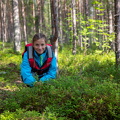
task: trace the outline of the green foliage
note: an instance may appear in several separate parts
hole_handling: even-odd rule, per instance
[[[22,119],[23,120],[27,119],[34,120],[40,120],[40,113],[39,113],[36,111],[27,111],[23,109],[18,109],[14,112],[5,111],[2,115],[1,113],[0,118],[2,120],[18,120]]]
[[[113,52],[106,54],[99,50],[95,50],[87,51],[86,55],[79,51],[74,57],[71,53],[71,46],[65,46],[63,51],[59,52],[58,62],[59,66],[59,74],[57,79],[51,80],[45,83],[42,83],[35,87],[31,88],[26,87],[23,83],[19,83],[15,81],[21,81],[19,70],[20,70],[21,56],[20,54],[15,54],[11,53],[6,55],[7,51],[3,52],[0,52],[1,57],[0,60],[0,91],[0,113],[1,111],[0,120],[17,120],[21,119],[26,120],[26,119],[37,120],[43,119],[44,120],[79,120],[77,119],[86,120],[98,120],[96,119],[105,120],[116,120],[120,119],[120,73],[120,69],[116,70],[115,67],[115,57]],[[6,64],[4,61],[7,60]]]
[[[104,16],[104,11],[105,13],[106,8],[104,4],[104,2],[100,2],[96,0],[92,0],[91,3],[94,10],[98,11],[97,18],[99,19],[94,19],[91,17],[92,16],[93,13],[91,13],[90,12],[91,16],[87,16],[86,16],[83,14],[77,13],[76,16],[76,27],[77,31],[76,40],[80,40],[82,43],[81,51],[82,49],[87,51],[88,49],[88,47],[93,49],[93,46],[96,49],[100,49],[108,52],[110,49],[111,48],[110,43],[114,40],[115,36],[115,34],[113,33],[109,33],[108,30],[109,23],[103,20],[102,21],[102,16]],[[69,41],[72,42],[74,38],[73,37],[73,24],[71,14],[73,13],[68,13],[66,18],[64,19],[68,22],[68,26],[66,28],[66,22],[62,23],[63,24],[63,28],[64,34],[65,32],[68,39],[69,37]],[[79,38],[81,39],[78,39]]]

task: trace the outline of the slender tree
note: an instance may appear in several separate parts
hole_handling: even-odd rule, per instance
[[[2,14],[1,10],[2,4],[2,2],[0,2],[0,42],[1,40],[1,35],[2,29],[1,31],[2,24],[1,20],[2,18],[1,14]]]
[[[51,42],[54,53],[55,53],[56,59],[58,59],[58,0],[50,0],[51,10],[51,20],[52,34],[50,38],[50,42]],[[57,61],[57,65],[58,67],[58,63]],[[58,70],[57,73],[58,75]]]
[[[62,15],[61,2],[62,4],[61,0],[58,0],[58,17],[59,15],[58,19],[59,23],[58,32],[59,33],[58,40],[60,48],[60,50],[62,50],[63,44],[63,34],[62,25],[63,27],[62,22]]]
[[[9,2],[6,0],[7,2],[7,17],[6,15],[7,23],[7,41],[9,42],[13,42],[14,38],[14,34],[13,23],[13,14],[12,9],[13,5],[12,7],[12,2]]]
[[[57,4],[58,6],[57,1],[58,0],[50,0],[51,4],[51,20],[52,30],[52,34],[50,40],[53,47],[53,49],[55,53],[56,57],[57,56],[57,52],[58,46],[57,47],[58,43],[57,44],[58,40],[57,42],[58,36],[58,11]]]
[[[2,30],[1,28],[2,32],[1,30],[2,36],[3,46],[4,48],[4,43],[7,42],[7,27],[6,14],[6,0],[5,1],[1,1],[2,7],[2,21],[1,19],[2,23],[1,21],[2,25]]]
[[[21,47],[21,36],[20,27],[19,14],[18,4],[18,0],[13,0],[13,12],[14,26],[14,50],[16,51],[20,51]]]
[[[73,21],[73,48],[72,53],[75,54],[76,54],[76,34],[77,36],[76,27],[76,11],[75,7],[76,3],[75,5],[75,0],[72,0],[72,14],[73,18],[72,23]]]
[[[108,0],[108,4],[107,8],[108,14],[108,23],[109,27],[108,28],[108,32],[109,34],[113,34],[114,30],[114,26],[113,28],[114,25],[114,21],[113,23],[114,20],[113,18],[114,8],[113,10],[114,6],[113,0]],[[114,40],[111,40],[109,43],[109,44],[111,48],[109,48],[114,50],[115,49]]]
[[[40,3],[41,5],[40,0],[37,0],[36,2],[36,6],[35,19],[35,23],[36,33],[39,33],[40,32],[40,28],[39,30],[40,26],[40,5],[41,7]]]
[[[77,13],[77,28],[80,28],[77,30],[78,38],[78,43],[81,49],[83,47],[82,38],[82,34],[79,34],[81,30],[81,20],[82,22],[81,17],[82,13],[81,15],[82,11],[83,7],[82,8],[83,4],[83,2],[84,1],[78,0],[77,6],[78,6],[76,13]]]
[[[3,39],[3,30],[2,32],[3,24],[3,18],[2,20],[3,16],[3,2],[1,0],[0,5],[0,32],[1,38],[0,36],[1,40],[0,38],[1,42]]]
[[[115,50],[116,60],[116,64],[117,66],[120,65],[120,0],[116,0],[114,1],[115,3]]]
[[[24,0],[21,0],[22,4],[22,12],[23,24],[23,38],[25,42],[26,45],[28,43],[27,36],[26,21],[26,15],[25,11]]]

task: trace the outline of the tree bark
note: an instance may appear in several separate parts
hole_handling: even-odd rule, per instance
[[[13,0],[13,13],[14,27],[14,50],[16,51],[20,51],[21,47],[21,38],[20,27],[19,14],[18,1],[19,0]]]
[[[116,62],[116,63],[117,68],[120,64],[120,0],[115,0],[115,48]]]
[[[0,25],[1,29],[0,27],[1,31],[0,33],[1,35],[0,39],[1,38],[0,40],[2,41],[3,39],[3,30],[2,32],[3,26],[3,18],[2,20],[3,16],[3,4],[4,3],[0,2],[0,14],[1,12],[0,17],[0,21],[1,27]]]
[[[58,31],[59,35],[58,38],[59,46],[60,48],[58,49],[62,50],[63,44],[63,34],[62,25],[63,27],[62,20],[62,11],[61,7],[62,9],[60,2],[61,4],[61,0],[58,0],[58,13],[59,19],[58,17],[59,25]]]
[[[75,0],[72,0],[72,13],[73,21],[72,19],[73,25],[73,50],[72,51],[73,55],[76,54],[76,34],[77,36],[76,29],[76,15],[75,4]]]
[[[4,47],[4,43],[7,42],[7,27],[6,14],[6,1],[2,2],[2,12],[3,10],[2,17],[2,37],[3,39],[2,38],[3,43],[3,47]]]
[[[54,51],[56,55],[57,53],[57,45],[56,47],[57,43],[56,44],[58,37],[58,13],[57,4],[57,0],[50,0],[51,4],[51,22],[52,30],[52,34],[50,40],[51,43],[53,47],[53,51]]]
[[[24,0],[20,1],[22,2],[22,11],[23,23],[23,32],[24,30],[23,34],[23,38],[25,42],[26,45],[28,43],[27,36],[26,21],[26,16],[25,11]]]

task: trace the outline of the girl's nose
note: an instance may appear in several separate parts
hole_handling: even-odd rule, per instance
[[[39,50],[40,49],[43,47],[39,46]]]

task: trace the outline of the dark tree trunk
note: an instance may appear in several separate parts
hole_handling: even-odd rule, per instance
[[[116,63],[117,68],[119,64],[120,66],[120,0],[115,0],[115,48],[116,62]]]
[[[51,4],[50,2],[51,6],[51,22],[52,30],[52,34],[50,38],[50,41],[53,47],[53,51],[55,52],[56,48],[57,50],[56,44],[58,37],[58,13],[57,4],[57,0],[50,0]]]

